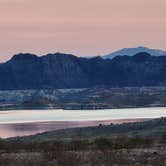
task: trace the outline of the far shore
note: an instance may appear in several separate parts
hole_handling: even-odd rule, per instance
[[[58,121],[40,122],[32,122],[18,123],[4,124],[0,124],[0,137],[2,138],[6,138],[19,136],[23,136],[32,135],[48,131],[58,130],[63,129],[72,128],[94,126],[102,125],[117,124],[127,123],[140,122],[152,119],[150,118],[138,118],[134,119],[124,119],[106,120],[87,121]]]

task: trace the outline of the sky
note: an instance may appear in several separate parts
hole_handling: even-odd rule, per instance
[[[144,46],[166,50],[166,0],[0,0],[0,61],[5,61],[13,55],[21,52],[25,53],[26,52],[34,53],[40,55],[57,52],[70,53],[80,56],[91,56],[108,54],[120,48],[129,47]]]

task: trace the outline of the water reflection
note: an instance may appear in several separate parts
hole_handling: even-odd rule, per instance
[[[104,124],[107,125],[113,123],[119,124],[122,123],[129,122],[142,121],[146,119],[124,119],[120,120],[120,119],[118,120],[110,120],[92,121],[72,121],[64,122],[66,121],[58,122],[41,122],[25,123],[7,124],[0,124],[0,137],[3,138],[13,137],[20,136],[33,135],[35,134],[44,132],[49,131],[61,129],[71,128],[78,127],[92,126],[96,126],[100,124]]]
[[[1,111],[0,114],[0,137],[10,137],[17,136],[30,135],[42,132],[53,130],[62,129],[70,127],[75,127],[90,126],[97,125],[101,123],[109,124],[110,123],[115,122],[117,123],[126,121],[130,120],[135,121],[135,119],[139,120],[149,118],[155,118],[162,117],[166,116],[166,108],[162,107],[160,108],[148,108],[122,109],[100,110],[89,110],[85,111],[79,110],[25,110]]]

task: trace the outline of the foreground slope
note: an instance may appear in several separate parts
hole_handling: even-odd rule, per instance
[[[124,165],[127,166],[131,166],[136,165],[141,166],[145,165],[154,166],[159,166],[166,165],[166,138],[165,134],[166,124],[166,119],[162,118],[141,123],[134,123],[129,124],[117,125],[103,126],[101,125],[97,127],[62,130],[55,132],[50,132],[28,137],[8,139],[9,140],[0,140],[1,149],[0,158],[0,165],[5,166],[16,166],[20,165],[25,166],[29,165],[36,166],[44,166],[46,165],[55,166],[109,166],[113,165],[120,166]]]

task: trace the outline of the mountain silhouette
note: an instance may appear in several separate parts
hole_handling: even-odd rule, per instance
[[[88,58],[83,58],[68,54],[57,53],[53,54],[48,54],[44,56],[39,57],[33,54],[20,54],[14,55],[9,61],[0,64],[0,90],[29,89],[48,89],[71,88],[88,88],[98,86],[125,87],[124,86],[166,86],[166,56],[152,56],[148,53],[144,52],[140,52],[133,56],[117,56],[112,59],[104,59],[100,57]]]

